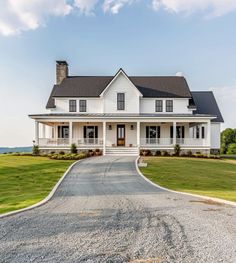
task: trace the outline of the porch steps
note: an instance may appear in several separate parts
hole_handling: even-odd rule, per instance
[[[138,156],[139,154],[138,147],[106,147],[106,155],[123,156]]]

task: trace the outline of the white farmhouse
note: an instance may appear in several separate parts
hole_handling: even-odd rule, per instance
[[[198,92],[191,92],[185,78],[181,75],[164,77],[160,76],[129,76],[121,69],[113,76],[68,76],[68,65],[66,61],[57,61],[56,67],[57,81],[53,88],[46,107],[49,112],[45,114],[35,114],[30,116],[35,122],[35,142],[42,152],[69,150],[72,143],[76,144],[78,149],[82,151],[93,149],[101,149],[104,155],[119,154],[138,155],[141,149],[146,149],[173,152],[174,146],[179,143],[182,150],[186,151],[210,153],[210,151],[218,151],[220,147],[220,128],[223,119],[215,99],[213,93],[208,91]]]

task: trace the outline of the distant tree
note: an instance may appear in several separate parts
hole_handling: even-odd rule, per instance
[[[227,154],[231,154],[235,155],[236,153],[236,143],[233,143],[229,145],[227,152]]]
[[[222,154],[226,154],[228,150],[229,145],[233,143],[236,143],[236,129],[226,128],[228,129],[226,129],[222,132],[221,133],[221,152]]]

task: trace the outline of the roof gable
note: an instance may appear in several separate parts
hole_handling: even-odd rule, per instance
[[[107,91],[119,76],[122,74],[125,78],[132,86],[135,89],[139,96],[143,96],[141,92],[139,90],[130,79],[127,74],[126,74],[122,68],[115,74],[115,75],[113,79],[110,82],[105,88],[100,95],[102,97],[104,96]]]

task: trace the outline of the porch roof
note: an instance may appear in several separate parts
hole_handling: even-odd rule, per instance
[[[84,114],[76,113],[50,113],[46,114],[35,114],[29,115],[30,118],[35,119],[39,119],[46,118],[44,119],[53,118],[59,119],[57,118],[76,119],[82,119],[86,118],[97,119],[101,118],[102,119],[113,119],[111,118],[119,119],[123,119],[127,118],[128,119],[132,118],[137,119],[148,119],[152,118],[156,119],[173,118],[179,119],[180,118],[189,118],[193,119],[204,118],[215,120],[214,119],[218,117],[216,115],[204,114],[152,114],[121,114],[109,113],[111,114],[105,113],[107,114],[99,113],[88,113]]]

